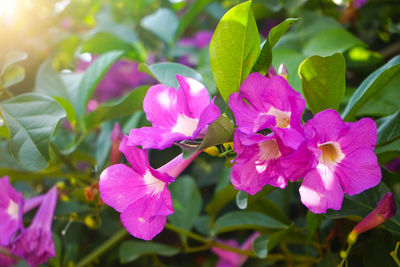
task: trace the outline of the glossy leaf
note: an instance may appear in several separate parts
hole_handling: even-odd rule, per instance
[[[233,231],[237,230],[248,229],[264,229],[262,228],[271,229],[280,229],[286,227],[286,225],[270,217],[258,212],[248,211],[235,211],[226,214],[216,220],[214,227],[215,233],[220,233]]]
[[[293,224],[291,226],[286,228],[271,235],[262,235],[256,238],[253,242],[253,249],[256,255],[260,258],[266,258],[268,254],[268,252],[272,250],[274,248],[290,233],[293,228]]]
[[[261,212],[264,214],[281,222],[288,225],[291,221],[284,212],[281,207],[267,197],[261,197],[257,199],[254,199],[254,196],[249,196],[248,205],[248,210]],[[262,191],[257,194],[262,194]]]
[[[345,92],[345,73],[346,69],[344,56],[338,53],[327,57],[313,56],[307,59],[299,66],[299,74],[302,80],[302,85],[305,98],[309,107],[314,114],[326,109],[333,109],[338,110],[340,104]]]
[[[400,55],[393,58],[383,66],[368,76],[361,84],[354,93],[347,105],[342,115],[345,120],[352,120],[359,109],[371,98],[378,94],[382,88],[383,88],[399,73],[400,69]]]
[[[331,55],[335,53],[342,53],[346,51],[352,47],[362,44],[360,40],[352,34],[342,28],[335,29],[330,29],[319,33],[313,36],[307,43],[304,48],[303,53],[308,56],[316,55],[323,56],[327,56]]]
[[[381,146],[392,142],[399,138],[400,138],[400,110],[394,114],[390,116],[381,119],[380,122],[381,122],[377,130],[377,146]]]
[[[324,216],[320,214],[315,214],[309,211],[308,211],[306,216],[307,230],[307,245],[311,243],[312,238],[319,227],[324,218]]]
[[[234,7],[225,14],[219,23],[215,31],[210,44],[210,62],[215,81],[221,95],[227,104],[230,93],[238,91],[241,84],[250,72],[260,52],[260,42],[257,27],[251,8],[251,0]]]
[[[186,230],[190,230],[200,214],[202,205],[202,198],[199,191],[195,181],[192,177],[188,176],[182,176],[169,186],[173,202],[174,212],[172,215],[168,216],[168,220],[173,224]]]
[[[142,255],[155,254],[165,256],[173,256],[179,253],[181,251],[177,248],[152,242],[144,241],[140,241],[134,240],[136,241],[127,241],[123,243],[120,248],[119,253],[121,263],[128,263],[133,261],[137,259]]]
[[[128,94],[123,97],[119,99],[114,101],[110,101],[99,105],[97,109],[88,115],[86,119],[86,128],[90,129],[94,128],[103,122],[109,120],[123,116],[132,114],[137,111],[142,109],[143,101],[149,87],[150,86],[142,86],[135,89]]]
[[[175,35],[179,25],[179,21],[177,17],[174,12],[167,8],[159,8],[156,12],[145,17],[141,21],[141,26],[151,32],[163,41],[168,44],[172,44],[175,38]]]
[[[50,141],[56,126],[60,119],[66,116],[65,111],[54,99],[47,96],[31,93],[27,93],[16,97],[3,102],[0,105],[2,115],[9,129],[10,135],[10,142],[11,150],[13,155],[20,165],[29,170],[36,171],[46,167],[49,159],[49,149]]]
[[[102,55],[93,62],[86,71],[82,79],[79,84],[79,89],[77,93],[76,106],[76,110],[79,117],[83,116],[86,110],[86,106],[96,87],[100,81],[107,71],[115,61],[119,59],[124,53],[124,51],[112,51]]]
[[[237,192],[231,184],[228,185],[217,192],[216,192],[212,199],[207,205],[205,209],[209,215],[213,218],[215,218],[222,208],[224,207],[235,198]]]
[[[258,58],[256,62],[253,67],[252,72],[259,72],[263,75],[267,73],[272,63],[272,49],[279,40],[287,31],[293,24],[299,20],[298,18],[288,18],[270,30],[267,40],[264,43],[262,49]]]
[[[146,73],[156,79],[161,83],[169,87],[179,88],[179,83],[175,76],[177,74],[188,77],[192,78],[203,83],[201,75],[194,70],[184,65],[176,63],[168,62],[158,63],[150,65],[143,63],[139,64],[138,69],[140,71]]]

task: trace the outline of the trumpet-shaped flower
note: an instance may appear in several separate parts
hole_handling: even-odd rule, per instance
[[[234,137],[234,148],[238,155],[232,168],[231,181],[235,188],[235,189],[244,191],[250,194],[255,194],[261,190],[267,184],[281,188],[285,188],[287,184],[287,180],[281,163],[281,159],[293,152],[293,149],[284,146],[279,137],[272,133],[266,136],[259,134],[247,134],[243,133],[239,130],[236,130]]]
[[[377,185],[381,179],[381,171],[374,150],[377,138],[375,122],[369,118],[365,118],[353,123],[349,122],[343,122],[339,114],[334,110],[325,110],[317,114],[304,125],[307,148],[312,152],[313,157],[310,161],[310,169],[305,176],[300,189],[300,194],[302,203],[315,213],[325,213],[327,209],[340,210],[345,192],[349,195],[354,195]]]
[[[138,238],[149,240],[161,232],[166,222],[166,217],[174,212],[170,192],[168,189],[168,184],[174,181],[177,176],[187,167],[197,154],[190,159],[184,161],[182,154],[157,170],[150,167],[148,159],[147,151],[127,144],[128,139],[125,135],[120,146],[120,150],[125,156],[132,167],[121,164],[112,165],[102,172],[99,183],[100,195],[103,201],[117,211],[121,213],[121,219],[122,223],[129,233]]]
[[[23,196],[13,188],[9,182],[9,177],[5,176],[6,177],[0,178],[0,246],[8,246],[12,238],[16,233],[22,226],[22,218],[24,202]]]
[[[252,73],[246,79],[241,86],[238,93],[233,93],[229,99],[229,104],[235,116],[238,129],[245,133],[252,134],[268,128],[278,135],[282,140],[285,145],[295,149],[303,142],[303,128],[301,124],[301,117],[305,106],[305,102],[300,93],[294,91],[283,77],[273,75],[269,78],[265,77],[258,73]]]
[[[22,229],[20,234],[17,237],[12,245],[12,253],[25,259],[32,267],[46,262],[51,257],[56,257],[55,248],[51,230],[52,222],[55,209],[57,202],[57,188],[55,187],[46,193],[41,202],[41,204],[30,226],[26,229]]]
[[[175,141],[190,140],[203,137],[209,124],[218,118],[220,114],[219,108],[212,102],[210,103],[209,93],[205,87],[200,83],[193,79],[177,75],[180,86],[177,91],[173,88],[169,88],[161,84],[151,87],[147,93],[143,103],[143,107],[148,120],[152,123],[153,127],[145,127],[138,129],[134,129],[130,132],[128,144],[134,146],[142,146],[143,149],[164,149],[173,145]]]

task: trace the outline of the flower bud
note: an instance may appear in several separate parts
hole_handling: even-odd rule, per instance
[[[111,133],[112,148],[111,149],[111,164],[116,164],[120,162],[121,157],[121,153],[119,149],[119,147],[123,137],[123,133],[120,126],[118,122],[116,123],[115,123],[114,127]]]

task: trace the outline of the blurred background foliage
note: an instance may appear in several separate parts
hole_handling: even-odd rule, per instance
[[[9,133],[2,122],[0,126],[0,175],[10,175],[16,187],[28,197],[43,192],[52,185],[57,183],[61,191],[53,229],[57,250],[57,257],[49,261],[48,266],[130,266],[214,266],[219,258],[207,248],[196,250],[202,244],[174,231],[173,227],[194,232],[206,239],[234,239],[242,243],[255,229],[269,238],[275,236],[280,242],[274,246],[268,246],[271,256],[258,258],[253,254],[244,266],[336,266],[340,259],[339,252],[345,246],[347,235],[358,221],[374,208],[381,195],[390,190],[399,195],[399,164],[389,167],[388,163],[399,157],[400,141],[380,146],[376,150],[384,175],[381,185],[354,197],[346,197],[342,210],[320,215],[311,214],[300,204],[297,192],[299,184],[291,184],[284,190],[267,187],[257,195],[246,198],[247,211],[240,211],[235,203],[236,192],[230,184],[229,161],[224,156],[216,157],[203,153],[177,181],[170,186],[176,212],[168,218],[170,226],[151,242],[140,241],[126,235],[120,223],[118,214],[100,202],[98,196],[97,179],[102,170],[110,164],[110,152],[112,148],[111,132],[115,123],[119,122],[125,135],[133,128],[148,125],[141,107],[146,88],[159,81],[171,86],[175,84],[173,73],[184,74],[202,81],[213,95],[217,95],[217,102],[223,111],[226,105],[218,94],[209,63],[208,43],[217,24],[228,9],[243,1],[225,0],[133,0],[0,0],[0,45],[2,113],[12,114],[13,110],[7,110],[7,99],[32,91],[51,96],[65,109],[67,118],[57,125],[58,119],[54,118],[55,133],[50,135],[52,149],[44,148],[44,160],[40,162],[33,154],[27,156],[29,162],[12,157],[8,143]],[[286,65],[291,86],[301,92],[302,87],[298,69],[301,62],[311,55],[327,56],[336,52],[343,53],[346,61],[346,95],[339,109],[343,110],[354,91],[369,74],[400,53],[400,2],[396,0],[371,0],[357,10],[346,0],[253,0],[252,8],[262,41],[266,39],[270,29],[289,17],[301,17],[273,48],[272,65],[278,70],[281,63]],[[353,249],[349,259],[350,266],[396,266],[389,254],[400,234],[400,214],[381,227],[364,234]],[[393,78],[356,113],[357,117],[368,116],[378,119],[395,113],[400,107],[400,68]],[[181,151],[175,147],[164,151],[151,151],[151,165],[156,169]],[[98,79],[86,87],[95,90],[93,95],[82,93],[84,75]],[[53,102],[46,102],[55,114],[59,111]],[[87,68],[95,58],[98,66]],[[108,69],[101,83],[97,83]],[[312,115],[308,110],[305,120]],[[27,265],[20,261],[19,266]]]

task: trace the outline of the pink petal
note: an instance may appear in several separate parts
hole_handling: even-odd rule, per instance
[[[346,154],[345,158],[338,164],[335,171],[339,178],[341,185],[343,189],[346,194],[351,195],[357,194],[362,192],[377,185],[381,180],[381,169],[378,163],[377,158],[374,152],[371,149],[361,148],[349,154]]]
[[[375,148],[375,146],[377,139],[377,130],[376,123],[372,119],[368,118],[364,118],[354,123],[348,122],[344,123],[348,126],[348,131],[341,137],[339,141],[342,151],[347,154],[359,148],[369,148],[372,152]]]
[[[286,176],[291,182],[296,181],[304,177],[307,172],[312,168],[316,166],[318,162],[314,155],[307,147],[304,142],[295,152],[286,157],[282,158],[280,162]]]
[[[193,134],[193,138],[200,138],[204,137],[201,135],[205,135],[208,125],[210,124],[219,118],[220,114],[220,109],[214,103],[210,103],[202,112],[200,116],[197,128],[194,132]]]
[[[313,118],[306,122],[304,126],[306,139],[310,139],[316,132],[318,136],[318,142],[323,143],[331,141],[337,141],[347,129],[346,125],[341,118],[338,112],[334,110],[329,109],[320,112],[316,114]]]
[[[119,149],[125,156],[127,160],[133,169],[139,174],[144,175],[144,174],[149,168],[149,164],[147,152],[148,151],[137,148],[134,144],[130,144],[130,137],[124,136],[119,147]]]
[[[171,147],[174,143],[174,142],[188,139],[188,137],[180,133],[173,133],[168,129],[163,129],[152,127],[144,127],[137,129],[133,129],[130,131],[128,144],[134,146],[142,146],[143,149],[158,149],[162,150],[166,148]]]
[[[147,194],[146,185],[143,180],[143,177],[132,169],[127,166],[123,164],[117,164],[109,167],[102,172],[100,176],[99,185],[100,195],[102,200],[108,205],[112,207],[116,210],[120,212],[124,211],[127,207]]]
[[[341,207],[344,195],[339,180],[336,176],[334,170],[320,164],[317,168],[307,173],[305,177],[299,190],[302,202],[311,212],[316,213],[325,213],[329,209],[339,210]]]

